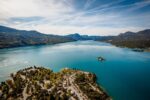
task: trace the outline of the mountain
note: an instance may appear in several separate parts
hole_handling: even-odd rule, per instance
[[[147,30],[143,30],[138,32],[133,32],[127,31],[129,32],[122,33],[117,36],[114,36],[110,38],[108,38],[105,40],[104,41],[111,43],[117,46],[122,46],[132,48],[149,48],[150,46],[150,29],[145,29]],[[102,39],[99,39],[99,41],[102,41]]]
[[[95,36],[81,35],[77,33],[73,34],[65,35],[67,36],[50,35],[44,34],[36,31],[32,31],[20,30],[15,29],[3,26],[0,26],[0,48],[16,47],[19,46],[35,45],[46,44],[53,44],[67,42],[79,40],[91,40],[107,42],[111,43],[117,46],[122,46],[132,48],[150,48],[150,29],[143,30],[138,32],[133,32],[127,31],[129,32],[122,33],[117,36]]]
[[[91,40],[91,38],[87,35],[81,35],[77,33],[73,33],[75,34],[70,34],[66,36],[75,40]]]
[[[104,36],[91,36],[85,35],[81,35],[78,33],[73,33],[75,34],[70,34],[65,36],[73,39],[76,40],[97,40],[103,37]]]
[[[0,26],[0,48],[16,47],[21,46],[33,45],[48,44],[53,44],[66,42],[75,41],[74,39],[67,37],[64,36],[50,35],[39,33],[41,32],[33,31],[19,30],[3,26]]]

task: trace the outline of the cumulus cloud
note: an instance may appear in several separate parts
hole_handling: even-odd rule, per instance
[[[97,35],[115,35],[121,32],[128,31],[128,30],[133,31],[137,31],[142,29],[149,28],[150,24],[148,23],[150,15],[149,11],[142,10],[142,8],[150,6],[150,2],[146,0],[144,1],[139,2],[135,2],[128,4],[123,3],[128,0],[119,0],[107,2],[105,3],[99,2],[99,0],[81,0],[85,2],[79,8],[80,2],[80,0],[0,0],[0,24],[2,25],[9,26],[15,28],[31,30],[37,30],[43,33],[51,34],[58,34],[62,35],[72,33],[78,32],[82,34]],[[139,11],[138,10],[140,11],[136,13],[135,11]]]

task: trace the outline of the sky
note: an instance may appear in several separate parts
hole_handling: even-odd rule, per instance
[[[77,33],[91,35],[99,35],[101,36],[106,35],[104,36],[111,35],[116,35],[127,31],[131,31],[136,32],[145,29],[149,29],[150,27],[150,0],[0,0],[0,25],[2,25],[14,28],[26,30],[36,30],[43,33],[49,34],[64,35],[68,34]]]

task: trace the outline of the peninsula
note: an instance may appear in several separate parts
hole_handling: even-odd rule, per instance
[[[21,70],[18,71],[18,72],[11,74],[11,79],[4,81],[6,82],[1,82],[0,87],[0,99],[3,100],[50,100],[111,100],[111,99],[107,94],[96,82],[96,75],[91,73],[78,70],[74,69],[70,69],[66,68],[62,69],[60,72],[54,73],[52,70],[44,68],[45,67],[39,67],[33,66],[35,67],[31,67]]]

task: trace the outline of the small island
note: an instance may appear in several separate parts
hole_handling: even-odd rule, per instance
[[[4,81],[6,82],[1,82],[0,87],[0,100],[111,100],[111,99],[107,94],[96,82],[96,75],[91,73],[78,70],[74,69],[70,69],[66,68],[62,69],[60,72],[54,73],[52,70],[44,68],[45,67],[39,67],[33,66],[35,67],[31,67],[20,70],[18,72],[11,74],[11,79]]]
[[[100,62],[105,61],[105,57],[104,59],[102,56],[98,56],[100,57],[97,57],[98,61],[102,61]]]

